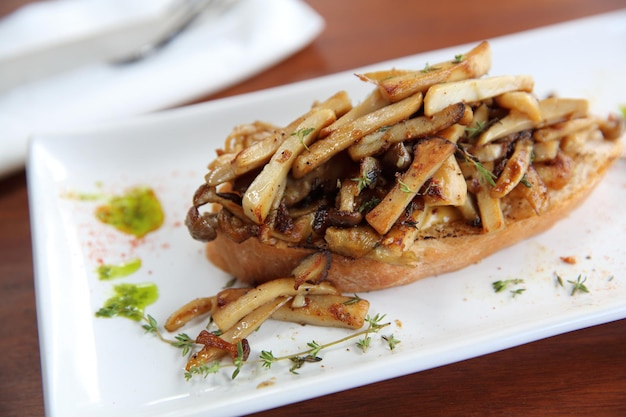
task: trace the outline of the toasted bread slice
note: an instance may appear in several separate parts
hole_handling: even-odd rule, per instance
[[[438,234],[415,240],[409,250],[416,255],[416,261],[409,264],[400,264],[381,261],[369,257],[353,258],[333,253],[332,263],[327,279],[343,292],[369,291],[407,284],[423,278],[458,270],[478,262],[502,249],[541,233],[552,227],[558,221],[565,218],[585,200],[605,175],[610,166],[620,157],[621,147],[618,141],[597,140],[588,142],[575,160],[572,177],[567,185],[559,190],[550,190],[550,207],[539,215],[524,201],[512,198],[509,204],[522,206],[510,211],[505,228],[487,234],[463,222],[455,222],[437,230]],[[274,245],[265,244],[255,237],[238,243],[220,232],[216,239],[206,244],[206,256],[214,265],[245,283],[255,285],[274,278],[290,276],[292,270],[308,255],[316,250],[279,241]]]

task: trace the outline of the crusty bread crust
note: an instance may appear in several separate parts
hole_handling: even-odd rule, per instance
[[[519,211],[514,212],[515,218],[508,216],[507,227],[499,231],[487,234],[478,233],[472,228],[458,225],[450,226],[453,230],[444,231],[439,238],[416,240],[410,250],[416,254],[417,262],[411,266],[388,263],[366,257],[355,259],[333,254],[331,266],[327,280],[345,292],[358,292],[382,289],[411,283],[419,279],[454,271],[475,263],[500,250],[547,230],[581,204],[605,175],[608,169],[620,156],[621,145],[619,141],[589,141],[576,158],[572,180],[563,189],[550,191],[550,205],[547,211],[539,216],[527,209],[521,216]],[[293,247],[283,242],[275,246],[264,244],[254,237],[239,243],[235,242],[219,232],[217,239],[206,244],[206,257],[219,268],[245,283],[255,285],[275,278],[288,276],[304,257],[313,252],[311,248]]]

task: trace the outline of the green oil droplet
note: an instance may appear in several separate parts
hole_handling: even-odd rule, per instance
[[[128,262],[116,265],[108,264],[100,265],[96,271],[98,275],[99,280],[105,281],[125,277],[130,275],[139,270],[142,264],[141,259],[137,258]]]

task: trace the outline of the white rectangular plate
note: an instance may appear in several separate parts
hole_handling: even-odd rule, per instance
[[[229,279],[203,259],[203,245],[191,239],[182,223],[195,188],[202,182],[206,164],[234,125],[261,119],[281,125],[305,111],[315,99],[322,99],[343,88],[358,102],[373,88],[357,80],[351,71],[315,80],[154,115],[107,127],[35,138],[30,149],[28,171],[33,227],[37,300],[46,409],[49,416],[191,416],[203,414],[240,415],[458,361],[576,329],[626,317],[626,218],[621,209],[625,204],[626,161],[621,158],[585,204],[551,230],[456,273],[431,278],[400,288],[359,295],[371,301],[370,315],[384,314],[392,324],[382,332],[402,341],[393,352],[375,335],[371,349],[364,353],[350,343],[322,351],[323,362],[305,365],[296,376],[288,372],[289,364],[277,363],[270,370],[259,366],[245,367],[233,382],[229,370],[187,382],[183,377],[184,360],[179,351],[145,334],[139,324],[123,318],[99,319],[93,316],[118,282],[153,282],[159,286],[160,298],[146,310],[162,324],[173,310],[193,298],[217,293]],[[626,11],[619,12],[492,40],[494,64],[491,74],[533,74],[538,93],[590,98],[594,112],[617,111],[620,104],[626,104],[626,56],[618,52],[626,49]],[[63,198],[67,192],[117,194],[134,185],[152,185],[166,209],[165,225],[142,240],[132,239],[97,222],[92,213],[96,203]],[[262,350],[272,350],[275,356],[302,351],[308,341],[327,342],[347,335],[346,331],[269,322],[249,338],[254,359]],[[468,50],[471,45],[465,45],[375,65],[370,68],[419,68]],[[135,274],[114,282],[99,282],[94,271],[99,262],[116,263],[138,256],[144,264]],[[495,280],[523,278],[526,291],[514,298],[509,292],[495,293],[491,285]],[[591,292],[571,295],[571,283],[580,274]],[[578,259],[574,265],[559,260],[566,255]],[[184,331],[195,337],[202,323]],[[556,285],[555,273],[562,276],[565,286]]]

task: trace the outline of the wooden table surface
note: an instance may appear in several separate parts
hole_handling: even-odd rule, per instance
[[[355,416],[388,415],[411,416],[626,416],[626,320],[577,331],[477,358],[255,414],[261,416],[321,415],[328,416],[351,415]],[[245,82],[204,99],[208,100],[252,91],[319,76],[398,57],[469,42],[626,7],[625,0],[485,0],[465,1],[311,0],[307,2],[326,19],[326,30],[309,46],[283,62]],[[22,171],[0,181],[0,416],[40,416],[44,414],[36,316],[29,217],[25,175]],[[0,4],[1,16],[30,0],[3,0]]]

